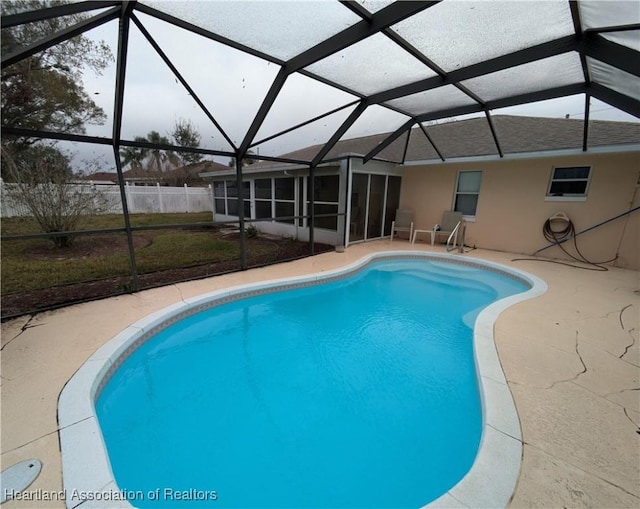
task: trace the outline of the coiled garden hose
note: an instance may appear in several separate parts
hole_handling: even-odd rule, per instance
[[[549,260],[537,258],[516,258],[511,261],[542,261],[570,266],[576,268],[588,270],[605,271],[609,269],[602,264],[610,263],[614,261],[618,258],[618,253],[614,258],[604,261],[594,262],[586,258],[579,249],[576,238],[576,230],[574,224],[567,215],[561,212],[552,216],[546,220],[543,226],[543,235],[547,241],[556,245],[569,257],[578,262],[586,264],[587,266],[580,266],[555,260]],[[568,252],[563,245],[562,241],[573,238],[574,248],[578,256],[576,256]],[[556,226],[560,222],[564,223],[563,227]],[[552,225],[556,224],[555,229]]]

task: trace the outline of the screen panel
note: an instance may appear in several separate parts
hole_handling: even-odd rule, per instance
[[[446,0],[391,27],[395,31],[429,58],[446,71],[450,71],[558,38],[575,33],[568,2],[532,1],[495,2],[491,1],[458,1]]]
[[[435,72],[405,51],[392,41],[382,34],[375,34],[307,67],[306,70],[363,94],[371,94],[391,88],[430,77],[435,76]]]
[[[280,59],[287,60],[360,21],[361,18],[337,2],[297,2],[279,1],[259,2],[255,1],[201,2],[175,1],[170,2],[150,0],[143,2],[156,9],[187,21],[195,25]]]

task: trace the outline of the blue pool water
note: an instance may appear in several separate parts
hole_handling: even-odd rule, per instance
[[[482,416],[473,356],[472,329],[477,314],[495,300],[529,289],[524,284],[498,274],[461,265],[426,260],[376,261],[360,272],[340,281],[238,300],[186,318],[162,331],[135,351],[110,378],[95,405],[117,485],[138,494],[131,503],[139,507],[321,507],[328,508],[419,507],[443,494],[462,478],[474,462],[481,436]],[[147,494],[161,489],[158,502]]]

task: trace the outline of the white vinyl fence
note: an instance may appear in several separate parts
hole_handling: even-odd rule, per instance
[[[133,214],[138,213],[174,213],[213,212],[212,193],[210,186],[206,188],[194,187],[164,187],[159,185],[155,186],[127,186],[125,188],[129,212]],[[108,186],[103,185],[95,186],[69,184],[81,192],[101,193],[109,207],[101,212],[105,214],[116,213],[122,213],[122,208],[119,189],[118,185]],[[31,214],[25,204],[11,197],[8,191],[14,184],[0,182],[1,212],[0,217],[30,216]]]

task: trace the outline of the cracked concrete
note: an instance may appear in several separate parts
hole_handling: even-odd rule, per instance
[[[568,379],[564,380],[559,380],[554,382],[549,386],[544,388],[548,389],[552,389],[556,385],[562,383],[574,381],[581,375],[587,372],[587,368],[581,355],[579,351],[578,344],[578,338],[580,332],[576,331],[575,336],[575,352],[582,366],[582,369],[572,377]]]
[[[631,349],[635,346],[636,346],[636,337],[632,334],[637,330],[633,329],[629,329],[628,333],[631,339],[631,343],[630,343],[626,346],[625,347],[624,351],[619,357],[620,359],[624,360],[626,359],[622,359],[629,354]],[[634,360],[637,360],[637,354],[634,358]],[[633,361],[628,361],[631,362],[633,365]],[[638,366],[637,362],[635,365]]]
[[[550,278],[530,267],[522,267],[546,279],[550,290],[532,306],[526,306],[532,313],[506,313],[498,320],[496,340],[499,354],[520,415],[525,440],[522,472],[512,505],[519,507],[634,507],[640,505],[640,453],[638,439],[640,412],[637,388],[639,380],[637,336],[640,302],[628,286],[623,285],[625,277],[638,282],[637,273],[612,270],[606,273],[557,272]],[[572,353],[568,339],[571,328],[575,333]]]
[[[636,433],[640,434],[640,418],[639,420],[637,416],[636,419],[635,419],[630,416],[627,408],[623,408],[624,413],[625,415],[636,427],[637,428]]]
[[[531,261],[512,262],[513,254],[476,250],[464,257],[477,257],[529,271],[547,281],[550,290],[541,297],[515,305],[502,313],[495,325],[496,347],[520,417],[524,444],[522,469],[510,507],[640,507],[639,392],[640,353],[638,335],[640,328],[640,298],[637,272],[614,269],[604,272],[588,272],[554,264]],[[327,253],[294,262],[185,283],[78,305],[2,324],[2,438],[2,463],[4,468],[24,459],[37,458],[44,462],[43,471],[30,488],[54,491],[62,489],[60,454],[58,446],[57,399],[64,384],[97,348],[135,321],[172,303],[233,285],[323,271],[347,265],[372,252],[391,249],[443,250],[441,246],[411,245],[404,241],[382,241],[350,246],[345,253]],[[2,508],[63,507],[63,502],[9,502]]]
[[[180,288],[180,287],[174,284],[175,285],[172,285],[177,291],[180,296],[180,300],[185,303],[186,303],[184,297]]]
[[[34,319],[34,315],[27,315],[26,320],[24,324],[20,326],[19,332],[13,336],[9,335],[9,339],[5,339],[3,334],[2,346],[0,347],[0,351],[2,350],[13,341],[22,335],[27,329],[38,326],[43,325],[43,324],[34,325],[30,325],[32,320]],[[24,318],[26,317],[21,317]]]
[[[623,330],[625,329],[625,327],[623,321],[623,314],[625,310],[632,308],[633,304],[628,304],[621,309],[620,312],[619,316],[620,324]]]

